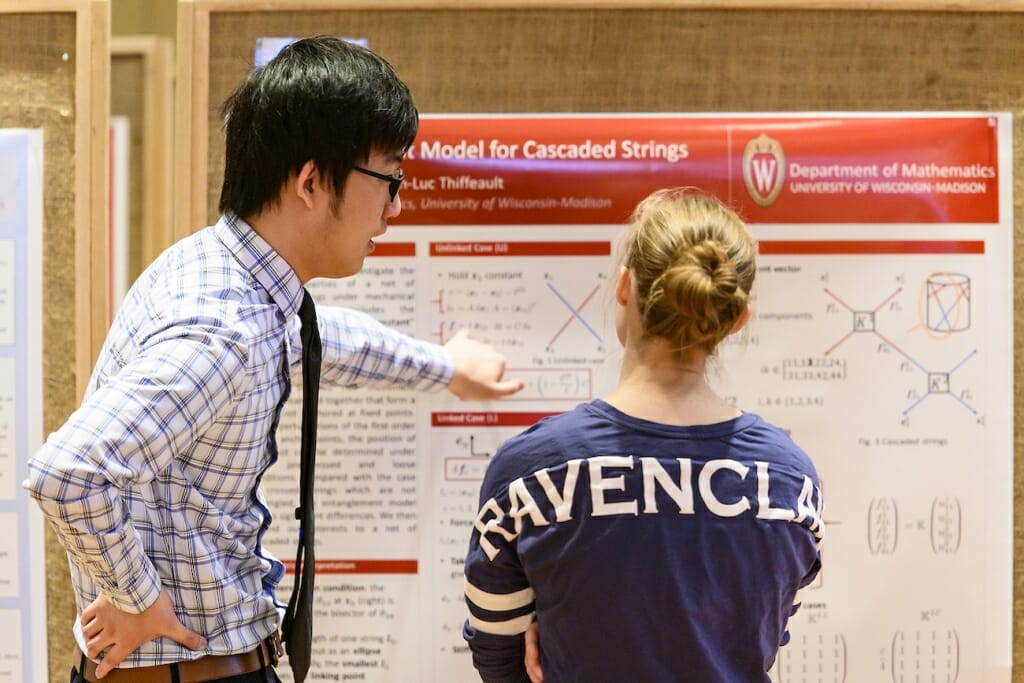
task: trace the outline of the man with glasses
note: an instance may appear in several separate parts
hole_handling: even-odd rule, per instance
[[[404,171],[399,167],[393,174],[389,175],[379,173],[360,167],[353,167],[355,171],[362,173],[368,176],[377,178],[388,183],[388,190],[391,201],[395,201],[401,185],[404,180]]]
[[[278,681],[273,669],[283,605],[274,594],[285,567],[261,545],[272,517],[258,488],[263,473],[277,458],[275,429],[300,361],[299,311],[309,279],[348,277],[358,272],[391,218],[400,214],[401,163],[418,130],[418,114],[408,89],[386,61],[364,48],[331,37],[295,41],[264,67],[253,70],[225,104],[226,153],[219,222],[173,245],[138,278],[114,321],[81,406],[32,459],[27,485],[68,551],[78,610],[74,631],[79,650],[72,681]],[[388,384],[426,390],[447,389],[462,399],[491,400],[520,390],[522,382],[503,379],[504,357],[461,333],[443,347],[406,337],[355,311],[322,306],[316,323],[322,342],[322,381],[334,385]]]

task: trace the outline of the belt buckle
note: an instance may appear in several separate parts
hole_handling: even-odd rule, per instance
[[[280,637],[279,631],[275,630],[268,638],[268,650],[270,651],[271,665],[276,667],[284,655],[284,652]]]

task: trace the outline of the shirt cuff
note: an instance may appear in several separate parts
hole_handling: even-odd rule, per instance
[[[162,589],[162,584],[156,569],[150,561],[144,559],[139,562],[133,563],[118,581],[118,586],[111,590],[104,587],[103,591],[106,596],[118,610],[132,614],[138,614],[146,610],[156,602]]]

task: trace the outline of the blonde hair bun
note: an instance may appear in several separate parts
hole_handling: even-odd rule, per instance
[[[745,311],[756,272],[756,242],[747,227],[732,210],[713,197],[684,188],[655,192],[638,205],[627,233],[625,264],[634,272],[646,335],[665,338],[682,349],[700,347],[710,354],[729,333]]]

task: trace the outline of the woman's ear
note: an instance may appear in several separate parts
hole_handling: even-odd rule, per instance
[[[627,303],[632,290],[632,273],[624,264],[620,269],[615,289],[615,297],[617,304],[625,306]]]
[[[745,306],[743,311],[730,330],[729,335],[739,332],[748,322],[752,314],[752,310],[749,304]]]

